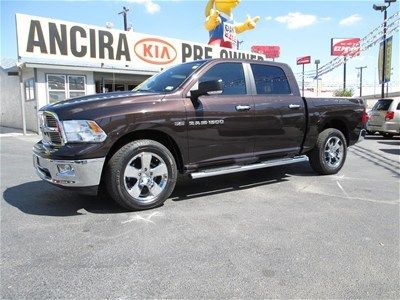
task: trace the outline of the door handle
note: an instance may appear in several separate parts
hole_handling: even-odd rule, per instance
[[[297,104],[291,104],[287,106],[290,108],[288,109],[298,109],[302,106],[301,105]]]
[[[247,111],[251,109],[251,106],[247,105],[237,105],[236,108],[237,111]]]

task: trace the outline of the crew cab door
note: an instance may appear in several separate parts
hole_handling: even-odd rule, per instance
[[[254,80],[253,84],[254,90],[255,116],[256,120],[255,139],[255,156],[259,158],[275,156],[280,156],[295,155],[300,151],[306,127],[306,120],[304,103],[302,98],[299,93],[293,74],[288,67],[286,71],[278,66],[254,63],[250,65]],[[289,83],[288,75],[292,83],[292,87]]]
[[[246,84],[244,68],[242,63],[238,62],[223,62],[211,64],[209,68],[199,75],[198,83],[215,80],[222,80],[223,85],[223,89],[222,93],[201,96],[196,99],[187,98],[186,103],[189,152],[190,163],[201,166],[209,164],[229,162],[248,157],[253,157],[254,140],[253,135],[255,127],[254,105],[252,96],[247,93],[248,88]]]

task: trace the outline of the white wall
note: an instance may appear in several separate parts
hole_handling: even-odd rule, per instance
[[[17,128],[22,128],[21,98],[20,93],[19,76],[8,76],[7,72],[0,68],[0,109],[1,117],[0,124],[1,126]]]
[[[37,100],[36,91],[35,94],[35,99],[31,100],[25,101],[25,110],[26,126],[27,130],[38,132],[37,110]],[[23,69],[22,74],[22,79],[24,83],[26,80],[34,78],[34,70],[31,68],[26,68],[28,69]]]
[[[27,130],[38,132],[38,126],[37,111],[41,108],[49,103],[46,80],[46,74],[80,75],[84,75],[86,78],[86,95],[95,94],[95,85],[93,72],[74,71],[58,69],[36,69],[35,96],[35,100],[25,101],[25,95],[23,95],[24,99]],[[9,76],[2,68],[0,72],[1,94],[0,102],[1,114],[1,126],[17,128],[22,128],[21,95],[19,80],[19,76]],[[35,70],[32,68],[25,68],[22,72],[22,79],[24,82],[29,79],[35,78]]]

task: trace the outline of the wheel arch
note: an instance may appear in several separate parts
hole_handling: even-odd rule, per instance
[[[122,136],[117,140],[114,143],[108,152],[106,156],[103,172],[103,174],[109,160],[115,153],[119,149],[125,145],[133,141],[142,139],[153,140],[160,143],[166,147],[170,151],[174,157],[177,165],[178,171],[182,173],[184,169],[183,157],[181,150],[175,140],[171,136],[166,133],[162,131],[156,130],[144,129],[146,130],[139,130],[130,132]]]
[[[346,140],[347,145],[349,145],[350,141],[350,132],[345,120],[344,120],[340,118],[332,118],[324,122],[320,128],[319,133],[320,133],[324,130],[329,128],[333,128],[338,130],[342,132]]]

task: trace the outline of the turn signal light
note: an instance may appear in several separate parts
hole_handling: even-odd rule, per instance
[[[388,111],[385,116],[385,120],[388,121],[393,119],[394,117],[394,112],[390,111]]]

